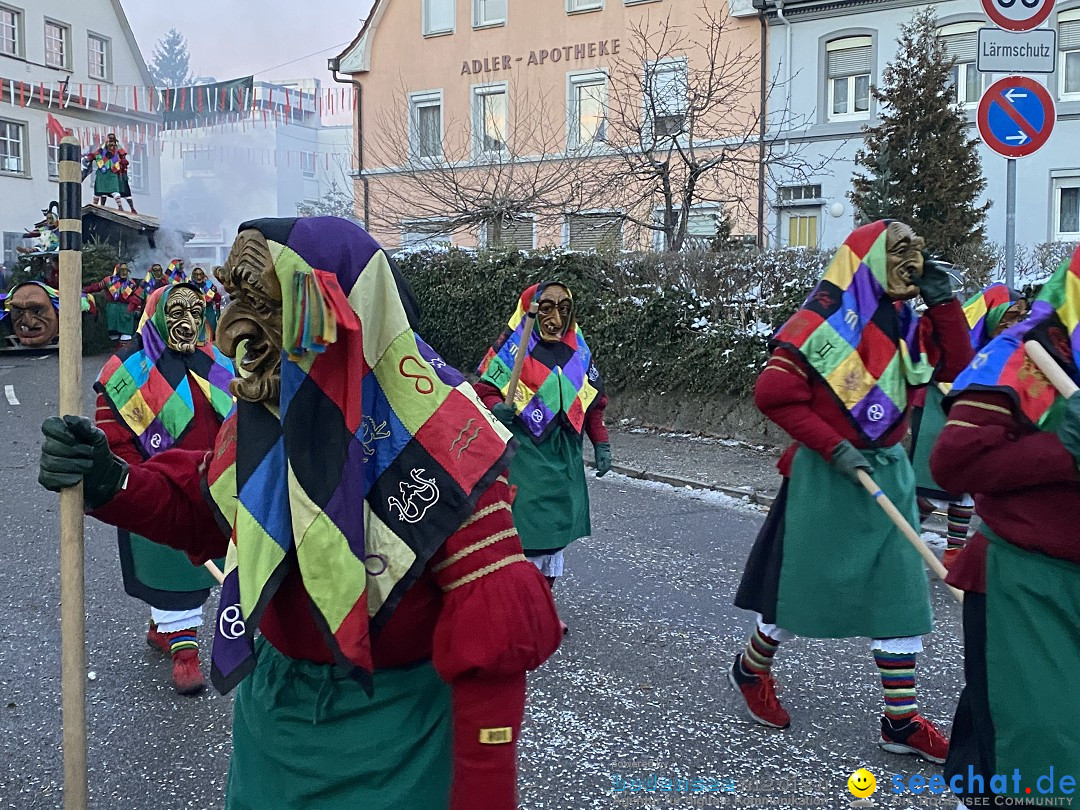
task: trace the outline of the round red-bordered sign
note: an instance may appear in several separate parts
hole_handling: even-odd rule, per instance
[[[1012,76],[996,82],[985,91],[980,101],[977,118],[979,132],[984,142],[994,151],[1008,158],[1021,158],[1031,155],[1045,145],[1053,131],[1056,120],[1056,110],[1052,96],[1043,85],[1028,77]]]
[[[1054,0],[982,0],[982,5],[986,14],[994,24],[1009,31],[1020,32],[1032,30],[1046,21],[1051,14],[1054,6]]]

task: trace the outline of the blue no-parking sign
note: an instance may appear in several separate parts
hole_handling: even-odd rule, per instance
[[[1025,77],[1011,76],[996,82],[987,89],[981,99],[978,111],[978,125],[980,134],[985,143],[996,152],[1008,158],[1021,158],[1032,154],[1045,145],[1054,128],[1056,112],[1053,100],[1046,88],[1034,80]]]

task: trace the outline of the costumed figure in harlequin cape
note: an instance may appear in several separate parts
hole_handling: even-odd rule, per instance
[[[163,268],[159,263],[154,263],[149,269],[145,277],[141,283],[141,293],[143,300],[148,300],[150,296],[156,289],[166,286],[171,282],[165,275]]]
[[[776,697],[770,666],[779,644],[795,634],[820,638],[867,637],[883,683],[885,711],[881,719],[879,745],[888,752],[914,754],[935,762],[944,761],[949,743],[930,721],[918,714],[915,687],[916,656],[933,624],[927,577],[921,557],[858,481],[858,470],[867,472],[913,526],[917,522],[914,473],[902,443],[912,390],[928,383],[936,368],[939,379],[951,382],[971,358],[972,352],[961,304],[953,298],[948,274],[922,254],[923,240],[902,222],[880,221],[855,230],[838,251],[825,274],[798,311],[772,338],[773,353],[755,386],[755,404],[796,441],[779,462],[783,483],[749,558],[734,604],[758,614],[756,627],[744,651],[736,656],[728,677],[745,699],[751,718],[767,727],[786,728],[791,719]],[[929,308],[921,320],[906,301],[920,295]]]
[[[129,161],[126,151],[120,146],[115,133],[109,133],[104,144],[97,149],[85,154],[84,159],[94,179],[94,204],[104,206],[108,197],[114,199],[118,210],[123,210],[121,199],[126,200],[132,214],[137,212],[134,206],[128,178]]]
[[[211,680],[222,691],[237,687],[226,808],[293,810],[516,810],[516,746],[524,713],[526,673],[551,655],[561,640],[558,616],[544,578],[524,557],[512,520],[506,471],[515,446],[509,433],[478,401],[470,385],[416,334],[417,312],[411,290],[378,244],[358,226],[337,217],[259,220],[243,224],[219,280],[232,298],[219,323],[218,348],[237,359],[236,411],[222,426],[212,453],[173,448],[131,467],[111,451],[105,435],[78,416],[46,419],[39,482],[54,491],[81,481],[92,516],[186,552],[196,564],[226,554],[225,578],[216,624]]]
[[[206,322],[211,335],[215,335],[221,306],[221,296],[214,282],[209,279],[202,267],[195,267],[192,272],[191,283],[202,291],[205,304]]]
[[[184,267],[184,260],[177,258],[171,260],[165,272],[165,275],[169,283],[180,283],[188,281],[188,277]]]
[[[611,452],[604,414],[607,402],[601,378],[577,320],[570,291],[560,283],[533,284],[523,292],[505,329],[479,366],[477,393],[499,420],[510,428],[521,445],[510,469],[510,483],[516,488],[513,506],[514,518],[526,555],[552,583],[564,572],[563,549],[575,540],[591,533],[589,502],[583,464],[583,434],[593,443],[597,476],[605,475],[611,468]],[[512,407],[504,402],[527,321],[526,314],[534,300],[539,306]]]
[[[992,794],[1006,794],[1019,806],[1031,797],[1023,790],[1052,769],[1054,775],[1038,784],[1040,804],[1055,799],[1064,806],[1075,787],[1060,777],[1080,775],[1080,700],[1076,700],[1080,663],[1080,479],[1080,393],[1063,398],[1028,357],[1023,343],[1033,340],[1042,346],[1073,381],[1080,385],[1080,249],[1057,269],[1032,304],[1030,316],[983,347],[956,381],[945,402],[948,419],[930,458],[933,477],[949,490],[972,492],[981,524],[950,569],[947,582],[965,591],[963,614],[966,682],[952,726],[952,745],[944,773],[952,791],[973,807],[998,801]],[[1024,780],[1015,786],[1011,776],[1018,770]],[[1008,774],[1010,779],[991,782],[995,774]]]
[[[940,383],[935,377],[927,388],[919,390],[913,399],[912,432],[910,455],[915,472],[920,518],[924,522],[937,506],[947,504],[947,548],[943,557],[944,566],[949,567],[965,545],[974,508],[974,502],[970,494],[950,494],[933,480],[929,467],[930,453],[945,423],[945,415],[942,405],[949,383]],[[993,338],[1027,316],[1027,300],[1001,283],[994,283],[964,303],[964,312],[970,331],[973,350],[977,352]]]
[[[202,292],[192,285],[184,284],[160,288],[151,295],[132,345],[106,362],[94,387],[98,391],[96,425],[103,430],[112,452],[133,467],[174,446],[204,452],[211,450],[220,425],[234,408],[229,386],[234,376],[233,363],[207,341]],[[121,568],[126,592],[151,606],[147,642],[171,656],[173,685],[179,694],[194,694],[206,687],[199,665],[197,629],[202,623],[202,607],[216,582],[204,567],[193,565],[186,554],[122,529],[118,533]]]
[[[52,201],[48,209],[42,209],[43,218],[40,222],[35,224],[34,229],[23,233],[23,239],[35,239],[34,247],[20,246],[15,247],[18,253],[32,255],[57,254],[59,249],[59,205],[58,201]]]
[[[21,346],[29,348],[40,348],[55,342],[59,334],[59,292],[54,288],[40,281],[28,281],[16,285],[5,295],[0,295],[0,323],[10,316],[11,330]],[[93,299],[84,294],[81,298],[80,307],[83,312],[94,312]]]
[[[105,307],[106,325],[111,340],[125,342],[130,340],[135,329],[137,313],[142,310],[143,304],[140,282],[130,276],[130,270],[126,262],[115,265],[113,273],[100,281],[89,285],[82,290],[85,294],[104,293],[106,301]]]

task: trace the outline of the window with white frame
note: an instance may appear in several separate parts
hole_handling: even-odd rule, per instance
[[[60,140],[53,131],[46,127],[47,167],[48,177],[53,180],[58,179],[59,151]]]
[[[13,56],[21,56],[21,13],[15,9],[0,7],[0,53]]]
[[[819,219],[821,214],[820,206],[813,208],[794,208],[786,211],[785,215],[787,222],[787,246],[814,249],[818,244]]]
[[[588,11],[602,9],[604,5],[604,0],[566,0],[566,8],[568,13],[583,11]]]
[[[455,23],[455,0],[422,0],[423,32],[425,36],[430,35],[450,33],[454,31]]]
[[[300,153],[300,165],[303,178],[314,178],[316,174],[316,153],[306,151]]]
[[[473,0],[473,21],[474,27],[492,26],[505,24],[507,13],[507,0]]]
[[[828,120],[863,119],[869,117],[871,76],[873,72],[873,56],[872,39],[869,35],[837,39],[827,43]]]
[[[984,75],[978,72],[976,64],[977,56],[979,23],[961,23],[942,27],[939,32],[946,49],[947,57],[955,62],[950,79],[954,100],[961,105],[974,106],[978,104],[985,86]]]
[[[1060,75],[1061,79],[1061,96],[1066,99],[1080,99],[1080,9],[1064,12],[1058,14],[1058,38],[1061,55]]]
[[[22,123],[0,120],[0,173],[25,175],[25,165],[24,161],[25,149],[25,127]]]
[[[47,66],[57,68],[66,68],[68,64],[68,58],[70,51],[70,28],[64,24],[46,20],[45,25],[45,61]]]
[[[533,217],[526,215],[507,217],[498,223],[488,222],[485,228],[485,243],[489,246],[499,246],[521,250],[532,250],[535,245],[535,223]]]
[[[406,220],[401,222],[401,247],[417,247],[439,243],[450,243],[450,237],[445,220],[436,219],[425,219],[423,220]]]
[[[507,89],[505,84],[473,87],[473,118],[477,152],[482,155],[494,155],[503,153],[506,148],[508,132],[508,114]]]
[[[581,251],[595,251],[605,249],[619,250],[622,246],[622,219],[616,214],[609,212],[591,212],[567,215],[566,228],[566,244],[569,249]]]
[[[675,136],[684,131],[688,106],[688,77],[686,60],[682,58],[657,62],[646,67],[644,87],[645,93],[646,117],[651,123],[653,135],[658,138]]]
[[[144,192],[148,190],[147,165],[147,147],[143,144],[134,144],[130,148],[128,156],[129,161],[128,172],[129,185],[133,191]]]
[[[723,211],[720,207],[713,205],[692,207],[686,218],[686,237],[684,241],[684,249],[707,250],[716,238]],[[663,250],[665,237],[663,231],[653,230],[653,246],[655,250]],[[655,209],[653,215],[654,222],[662,227],[665,220],[665,209]],[[672,213],[674,225],[678,223],[678,219],[683,209],[674,209]]]
[[[409,98],[410,108],[410,152],[413,157],[421,159],[436,160],[442,158],[443,151],[442,90],[410,94]]]
[[[90,78],[109,81],[110,64],[109,41],[104,38],[91,34],[87,37],[88,51],[88,71]]]
[[[779,187],[779,198],[781,206],[802,205],[808,200],[819,201],[822,199],[822,186],[819,184],[807,184],[803,185],[792,185]]]
[[[1057,179],[1054,184],[1054,241],[1080,241],[1080,176],[1069,178]]]
[[[607,75],[601,71],[581,74],[570,74],[569,79],[569,92],[568,107],[570,114],[569,119],[570,147],[586,146],[592,143],[602,143],[606,141]]]

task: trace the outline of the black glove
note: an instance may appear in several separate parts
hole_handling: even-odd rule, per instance
[[[1061,423],[1055,431],[1062,443],[1080,465],[1080,392],[1075,392],[1067,399],[1064,417]]]
[[[834,449],[832,454],[831,463],[835,469],[854,483],[861,486],[857,473],[860,468],[868,473],[872,471],[872,467],[863,454],[847,440],[842,440]]]
[[[594,457],[596,472],[596,477],[601,477],[610,472],[612,465],[612,457],[610,443],[606,442],[601,442],[594,445]]]
[[[128,464],[110,451],[106,435],[85,417],[68,415],[62,418],[52,416],[43,422],[42,431],[45,436],[39,464],[39,483],[48,490],[58,492],[62,489],[75,486],[81,481],[84,485],[84,500],[88,511],[92,511],[104,505],[119,491],[128,472]]]
[[[921,297],[928,307],[949,301],[953,298],[951,279],[941,265],[924,252],[924,262],[922,275],[912,279],[912,283],[919,288]]]
[[[503,402],[499,402],[490,409],[492,413],[504,426],[510,426],[516,417],[516,413],[514,409]]]

